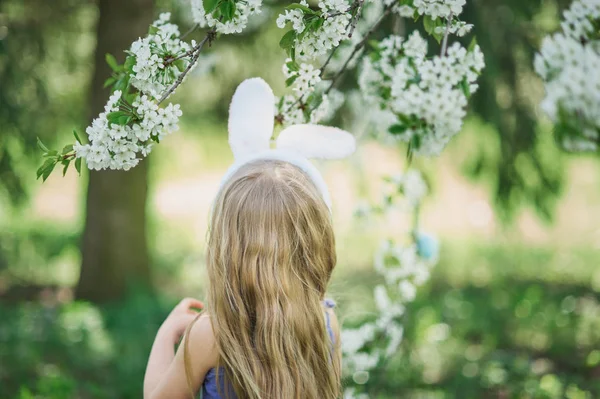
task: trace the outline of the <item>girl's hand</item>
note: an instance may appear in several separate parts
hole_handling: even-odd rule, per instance
[[[159,333],[166,336],[175,344],[179,342],[189,324],[191,323],[198,314],[197,309],[202,309],[204,306],[202,302],[193,298],[185,298],[177,305],[175,307],[170,313],[159,329]]]

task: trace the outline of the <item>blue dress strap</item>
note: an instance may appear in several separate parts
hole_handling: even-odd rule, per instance
[[[325,311],[326,321],[326,326],[331,342],[331,347],[333,351],[333,346],[335,343],[335,336],[331,327],[330,315],[328,311]],[[323,302],[324,305],[326,309],[333,309],[336,305],[334,300],[329,298],[326,298]]]

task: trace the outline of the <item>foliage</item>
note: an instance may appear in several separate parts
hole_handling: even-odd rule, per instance
[[[555,124],[556,141],[567,151],[600,151],[600,101],[596,93],[600,90],[600,81],[597,72],[600,68],[600,1],[581,1],[577,0],[563,13],[564,19],[561,23],[563,32],[544,39],[540,52],[535,59],[535,71],[544,79],[546,95],[540,106]]]
[[[537,263],[531,262],[530,253],[504,246],[498,248],[482,247],[478,258],[470,251],[469,259],[485,259],[489,261],[490,278],[486,284],[453,271],[460,260],[450,252],[433,272],[431,284],[422,289],[415,300],[407,305],[407,318],[400,350],[386,365],[371,372],[366,382],[360,374],[354,376],[374,398],[414,397],[427,395],[448,398],[472,398],[526,395],[533,398],[591,398],[600,395],[597,379],[600,368],[600,353],[596,350],[600,344],[600,296],[584,283],[591,281],[586,274],[579,274],[573,282],[563,282],[560,274],[544,274],[547,281],[533,280],[506,268],[506,259],[498,255],[510,253],[512,262],[527,266],[527,275],[536,276]],[[105,398],[140,398],[145,363],[156,330],[176,300],[132,296],[127,301],[99,308],[82,302],[59,304],[48,302],[44,304],[25,303],[1,305],[0,345],[0,364],[12,366],[0,369],[0,397],[28,398],[28,393],[44,398],[84,397]],[[354,297],[339,301],[339,318],[349,325],[358,325],[363,317],[375,309],[375,303]],[[373,271],[343,270],[337,277],[349,286],[373,289],[381,280]],[[593,265],[598,253],[590,253],[583,264]],[[459,244],[446,242],[450,248]]]
[[[4,1],[0,3],[0,81],[2,85],[0,92],[0,193],[14,204],[20,203],[26,198],[31,186],[31,159],[40,157],[36,145],[36,137],[52,144],[65,138],[56,134],[70,124],[84,122],[86,85],[91,69],[92,47],[88,45],[94,33],[90,30],[97,13],[94,4],[87,2],[33,0],[25,2],[19,1]]]

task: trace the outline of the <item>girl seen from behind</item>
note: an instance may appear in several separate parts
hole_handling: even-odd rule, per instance
[[[314,125],[297,125],[280,132],[275,150],[270,148],[273,121],[274,97],[268,85],[259,79],[251,79],[241,84],[232,101],[229,124],[230,142],[236,161],[226,174],[212,209],[207,250],[208,290],[207,307],[201,315],[192,309],[204,306],[198,300],[184,299],[171,313],[159,329],[149,358],[144,384],[144,398],[192,398],[201,390],[204,399],[229,398],[270,399],[306,398],[313,399],[333,399],[340,396],[341,360],[339,332],[332,301],[324,297],[336,260],[334,235],[331,219],[329,193],[322,177],[307,157],[340,158],[354,151],[354,141],[351,135],[338,129]],[[184,336],[176,352],[174,347]]]

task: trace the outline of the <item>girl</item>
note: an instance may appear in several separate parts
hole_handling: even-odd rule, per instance
[[[325,292],[336,262],[335,247],[327,188],[320,174],[305,157],[316,155],[331,158],[345,156],[354,151],[354,139],[347,133],[336,129],[313,125],[297,125],[282,131],[277,141],[277,149],[269,149],[269,141],[273,126],[274,97],[270,89],[261,79],[252,79],[241,84],[233,98],[229,121],[230,141],[236,160],[224,178],[212,210],[207,255],[207,265],[209,282],[207,311],[199,316],[192,308],[203,308],[202,302],[186,298],[173,310],[160,328],[151,351],[144,382],[144,398],[191,398],[201,389],[204,399],[222,398],[277,399],[299,398],[332,399],[339,397],[341,360],[339,333],[332,301],[325,299]],[[183,337],[183,341],[175,353],[174,347]],[[330,146],[332,151],[324,151],[322,146]]]

